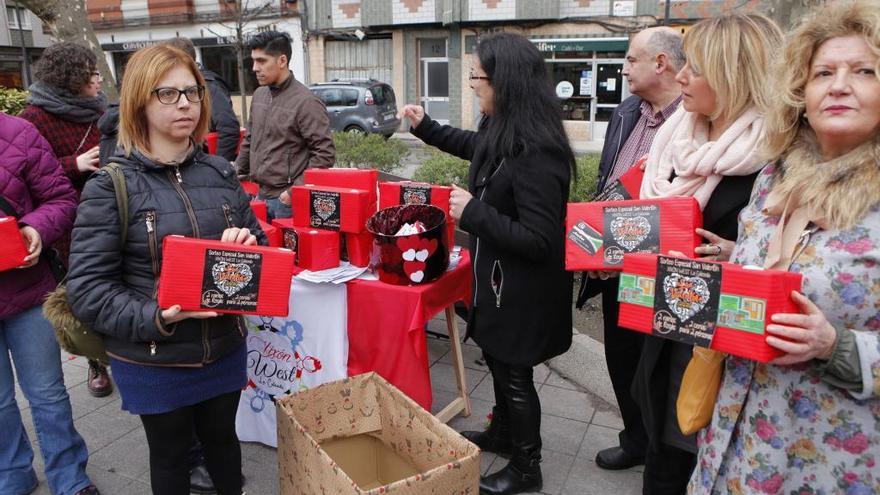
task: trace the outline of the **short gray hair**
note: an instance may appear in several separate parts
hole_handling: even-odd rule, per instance
[[[677,73],[686,63],[686,57],[682,47],[682,35],[671,29],[661,29],[652,33],[648,41],[648,50],[653,57],[661,53],[666,54],[672,66],[673,73]]]

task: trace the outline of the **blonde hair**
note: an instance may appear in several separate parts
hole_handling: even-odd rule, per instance
[[[812,59],[819,46],[832,38],[859,35],[863,37],[872,51],[880,56],[880,5],[876,2],[857,1],[833,4],[816,11],[802,22],[791,34],[785,46],[783,58],[774,82],[777,92],[767,116],[768,131],[766,135],[764,152],[768,158],[774,159],[784,155],[802,130],[810,126],[801,118],[805,109],[805,87],[808,81]],[[880,57],[874,72],[880,77]]]
[[[728,14],[700,21],[690,28],[683,38],[683,47],[688,63],[694,72],[705,77],[716,95],[716,108],[709,119],[725,118],[728,122],[735,120],[750,106],[755,106],[762,113],[769,108],[771,96],[768,90],[767,76],[771,63],[783,41],[783,33],[773,21],[763,15],[753,14]]]
[[[171,70],[178,66],[188,68],[199,85],[205,87],[205,81],[194,60],[187,53],[166,44],[160,44],[138,50],[128,61],[120,93],[119,114],[118,145],[122,147],[127,157],[134,150],[144,151],[150,149],[149,135],[145,108],[150,100],[155,97],[153,91],[161,79]],[[191,137],[195,141],[196,146],[200,146],[209,128],[211,107],[209,93],[205,88],[205,94],[200,104],[201,114]]]

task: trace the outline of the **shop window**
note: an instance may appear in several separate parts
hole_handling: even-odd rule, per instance
[[[23,89],[22,72],[22,67],[20,62],[12,61],[0,61],[0,87],[9,88]]]
[[[233,47],[229,46],[216,46],[214,47],[201,47],[202,65],[204,68],[212,71],[220,75],[230,88],[231,93],[236,94],[240,94],[237,58]],[[247,94],[251,94],[259,85],[251,69],[253,62],[248,53],[244,58],[245,70],[245,89]]]
[[[560,98],[560,103],[563,114],[564,120],[573,120],[590,121],[590,108],[593,83],[592,62],[567,62],[565,63],[547,63],[548,68],[554,87],[558,87],[560,83],[567,82],[574,88],[569,98]]]

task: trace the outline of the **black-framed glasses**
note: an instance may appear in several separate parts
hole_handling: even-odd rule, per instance
[[[487,76],[482,76],[476,75],[473,71],[469,71],[469,80],[473,81],[474,80],[482,80],[491,81],[491,78]]]
[[[196,85],[182,89],[183,90],[171,87],[163,87],[155,89],[152,91],[157,97],[161,104],[172,105],[178,103],[181,96],[183,94],[190,103],[198,103],[203,100],[205,93],[205,86]]]

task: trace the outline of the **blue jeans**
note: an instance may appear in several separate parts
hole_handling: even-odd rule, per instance
[[[15,398],[13,368],[14,364],[19,384],[29,403],[42,455],[45,462],[45,472],[50,490],[55,495],[71,495],[91,484],[86,472],[88,453],[85,443],[74,427],[71,405],[63,380],[60,352],[52,327],[42,315],[40,305],[0,321],[0,438],[0,494],[20,495],[29,493],[37,484],[37,478],[32,466],[33,454]]]
[[[292,210],[291,206],[286,205],[280,202],[280,200],[276,198],[260,198],[266,201],[268,222],[271,223],[274,218],[288,218],[292,217]]]

